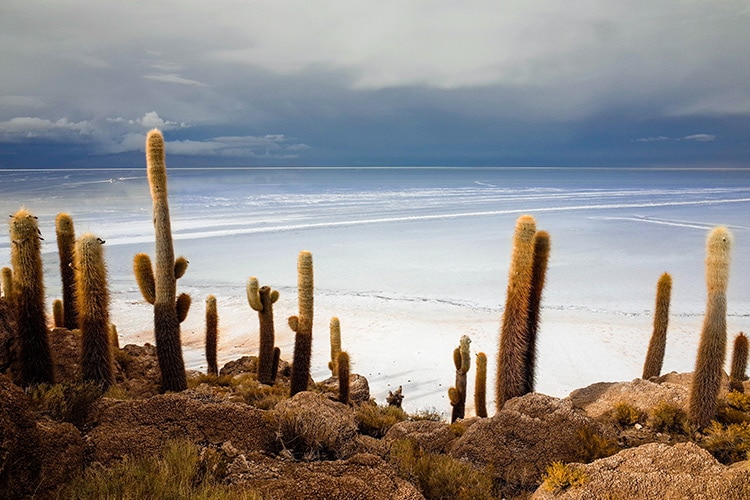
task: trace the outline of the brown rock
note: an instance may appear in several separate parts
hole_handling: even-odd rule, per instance
[[[227,375],[234,376],[246,373],[257,373],[257,364],[258,360],[257,356],[244,356],[239,359],[227,362],[219,371],[219,375],[223,376]],[[288,378],[290,374],[290,364],[286,361],[280,359],[276,377]]]
[[[274,460],[258,454],[237,457],[229,468],[228,481],[234,484],[245,484],[258,491],[265,500],[286,500],[290,498],[297,500],[423,500],[424,498],[414,486],[398,477],[395,471],[384,461],[375,455],[357,454],[346,460],[322,462],[295,462],[287,460]]]
[[[562,500],[607,498],[616,499],[659,499],[672,500],[692,498],[738,500],[750,498],[750,472],[746,462],[729,467],[721,465],[708,452],[689,442],[672,445],[653,443],[622,451],[615,455],[595,461],[587,465],[574,465],[583,470],[588,479],[582,486],[569,489],[557,495],[553,495],[541,487],[531,497],[536,500],[551,499]]]
[[[364,376],[352,373],[349,377],[350,389],[349,399],[352,404],[361,404],[369,402],[370,398],[369,382]],[[320,383],[323,389],[328,390],[334,393],[338,394],[339,383],[338,382],[338,377],[330,377]]]
[[[69,330],[65,328],[53,328],[49,334],[50,349],[52,354],[56,379],[57,383],[69,382],[71,383],[80,382],[81,378],[81,369],[80,365],[81,355],[81,347],[82,339],[80,330]]]
[[[36,453],[39,441],[36,427],[35,418],[29,407],[27,400],[22,390],[11,382],[9,377],[0,374],[0,466],[0,498],[19,498],[33,491],[38,479],[41,468],[41,463]]]
[[[39,440],[39,455],[42,467],[42,471],[38,485],[40,491],[53,490],[60,485],[68,482],[83,469],[84,457],[84,442],[80,432],[72,424],[65,422],[56,422],[49,420],[40,420],[37,425]]]
[[[382,440],[388,445],[400,439],[409,439],[413,441],[422,449],[428,452],[435,453],[446,453],[457,438],[455,434],[450,430],[450,426],[444,422],[426,421],[404,421],[397,423],[390,428]]]

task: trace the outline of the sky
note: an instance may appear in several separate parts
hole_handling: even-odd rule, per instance
[[[419,165],[554,166],[663,166],[750,167],[750,0],[466,0],[398,0],[235,1],[175,0],[144,1],[2,0],[0,4],[0,168],[143,167],[145,134],[155,126],[165,133],[168,167],[245,166],[404,166]]]

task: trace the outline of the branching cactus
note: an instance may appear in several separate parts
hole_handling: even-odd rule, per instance
[[[717,227],[710,232],[707,241],[706,274],[707,294],[707,304],[689,398],[688,415],[692,425],[699,428],[705,428],[715,416],[726,352],[727,331],[726,326],[726,311],[727,307],[726,294],[729,276],[731,241],[731,234],[726,227]]]
[[[456,370],[456,378],[455,387],[449,388],[449,397],[452,408],[451,422],[454,422],[465,417],[465,409],[467,386],[467,374],[470,368],[470,345],[471,341],[469,337],[465,335],[460,338],[459,347],[454,350],[453,357]]]
[[[657,287],[653,331],[649,345],[643,370],[642,379],[647,380],[652,377],[658,377],[661,372],[666,347],[667,333],[672,283],[671,274],[664,272],[658,280]]]
[[[107,272],[103,256],[103,247],[104,241],[88,232],[79,238],[75,244],[74,261],[78,318],[82,336],[82,353],[81,364],[83,381],[97,383],[105,390],[114,383],[113,360],[111,349],[109,313],[109,291],[107,281]]]
[[[348,353],[344,351],[338,353],[336,367],[337,365],[337,374],[339,386],[339,401],[344,404],[349,404],[350,400],[350,361]]]
[[[479,352],[476,357],[476,368],[475,391],[475,410],[478,417],[487,418],[486,397],[487,359],[485,352]]]
[[[145,300],[154,305],[154,329],[158,359],[162,380],[162,391],[181,391],[187,389],[187,382],[182,351],[180,333],[180,323],[186,318],[190,303],[190,296],[185,293],[176,298],[176,280],[184,274],[188,263],[184,256],[175,260],[168,203],[167,176],[164,149],[164,140],[160,131],[154,129],[148,133],[146,142],[147,170],[153,206],[153,215],[156,243],[156,262],[155,273],[147,254],[137,254],[134,259],[134,269],[137,281]]]
[[[734,341],[732,360],[730,375],[730,390],[733,390],[744,393],[744,386],[743,381],[747,379],[746,371],[748,362],[748,338],[741,331],[736,337]]]
[[[13,276],[12,269],[8,267],[3,267],[0,271],[0,283],[2,295],[2,298],[6,300],[12,300],[13,290]]]
[[[74,259],[75,234],[73,222],[71,216],[66,213],[58,213],[55,220],[61,282],[62,280],[62,300],[64,325],[59,325],[71,330],[78,328],[78,315],[75,297],[76,284],[74,271],[72,267]]]
[[[279,299],[279,292],[267,286],[260,287],[256,277],[249,277],[246,289],[248,302],[252,309],[258,312],[260,329],[259,333],[260,337],[257,376],[259,382],[271,386],[275,381],[278,365],[278,359],[274,360],[275,356],[275,332],[273,310],[273,304]]]
[[[329,362],[329,367],[334,377],[338,376],[338,357],[341,352],[341,339],[340,322],[338,317],[332,317],[329,324],[330,336],[330,349],[331,359]]]
[[[292,396],[307,389],[310,375],[310,366],[312,351],[313,301],[314,284],[313,279],[313,265],[312,256],[309,251],[300,251],[298,258],[298,292],[299,312],[298,316],[291,316],[288,321],[290,328],[296,332],[292,367],[290,381],[290,395]]]
[[[507,400],[525,394],[527,386],[527,371],[526,366],[529,346],[528,331],[528,307],[531,295],[534,253],[534,237],[536,233],[536,221],[531,215],[522,215],[516,223],[511,263],[509,273],[506,302],[502,322],[498,355],[498,367],[496,383],[496,405],[498,412]]]
[[[529,301],[527,324],[527,330],[528,334],[525,373],[526,384],[523,393],[529,393],[535,391],[536,345],[540,319],[540,313],[542,294],[545,283],[549,257],[550,245],[550,237],[546,231],[537,231],[534,236],[533,243],[533,260],[531,290]]]
[[[218,376],[217,350],[218,336],[218,321],[217,304],[215,296],[209,295],[206,299],[206,309],[205,313],[206,329],[205,349],[207,364],[207,371],[208,375]]]
[[[21,380],[24,385],[29,386],[44,383],[53,384],[55,379],[48,334],[45,306],[45,292],[43,280],[43,266],[41,256],[41,233],[38,227],[37,217],[33,215],[27,210],[22,208],[10,219],[11,260],[13,271],[12,295],[16,317],[18,338],[20,342]]]
[[[64,308],[63,301],[59,299],[53,300],[53,320],[55,328],[65,328],[64,313]]]

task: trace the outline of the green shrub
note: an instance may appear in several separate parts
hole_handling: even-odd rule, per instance
[[[542,486],[545,490],[554,494],[558,494],[572,487],[579,487],[586,483],[589,479],[584,470],[572,464],[564,464],[561,462],[557,461],[552,463],[547,467],[543,477]]]
[[[464,500],[483,500],[496,498],[493,494],[492,474],[488,470],[482,471],[478,470],[469,464],[458,460],[446,455],[429,453],[419,448],[413,441],[404,439],[396,441],[392,445],[389,456],[389,461],[401,477],[415,485],[421,492],[427,500],[447,499]]]
[[[654,431],[675,434],[690,435],[690,427],[688,417],[686,412],[678,406],[662,401],[648,411],[648,424]]]
[[[54,385],[42,384],[33,387],[27,390],[32,408],[37,412],[48,416],[54,420],[71,423],[79,429],[83,429],[93,404],[102,397],[103,391],[100,385],[92,382],[80,383],[70,383],[69,382]]]
[[[714,420],[706,430],[706,434],[699,444],[708,451],[719,461],[724,464],[729,464],[748,459],[748,452],[750,452],[750,423],[732,424],[724,426]]]
[[[393,406],[380,406],[374,403],[367,403],[359,406],[356,411],[355,417],[358,427],[360,433],[377,438],[383,437],[390,428],[397,423],[403,421],[408,420],[408,415],[400,408]]]
[[[576,434],[579,439],[579,453],[583,462],[588,463],[598,459],[610,456],[620,451],[620,448],[615,440],[607,437],[593,430],[592,427],[587,425],[578,430]]]
[[[221,476],[225,473],[226,465],[219,453],[209,449],[200,454],[197,446],[185,441],[171,441],[166,443],[161,457],[149,457],[137,460],[127,457],[122,461],[108,468],[98,465],[89,467],[83,475],[61,489],[58,498],[93,499],[161,499],[176,500],[185,498],[196,499],[227,499],[262,500],[257,492],[236,487],[221,484]]]
[[[609,411],[608,416],[614,423],[622,427],[632,426],[640,422],[644,416],[642,412],[629,403],[623,402],[619,402]]]

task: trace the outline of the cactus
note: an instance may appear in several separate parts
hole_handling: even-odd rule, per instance
[[[459,347],[454,350],[453,357],[454,363],[456,370],[456,380],[455,387],[449,388],[449,397],[452,408],[451,422],[454,422],[465,417],[465,410],[467,379],[467,374],[470,368],[470,345],[471,341],[469,337],[465,335],[460,338]]]
[[[59,325],[71,330],[78,328],[78,315],[75,297],[76,284],[74,271],[72,267],[74,259],[75,234],[73,222],[71,216],[66,213],[58,213],[55,220],[60,272],[62,284],[62,298],[64,325]]]
[[[137,254],[134,259],[134,269],[137,281],[145,300],[154,305],[154,329],[159,367],[161,372],[163,391],[181,391],[187,389],[187,383],[180,337],[180,323],[186,317],[190,304],[190,297],[185,293],[176,298],[176,280],[183,275],[187,266],[187,261],[182,256],[175,260],[172,239],[168,201],[167,178],[164,149],[164,140],[160,131],[154,129],[148,133],[146,141],[147,171],[153,206],[153,218],[156,242],[156,262],[155,273],[146,254]]]
[[[57,299],[53,301],[53,322],[55,328],[65,328],[64,313],[64,309],[63,300]]]
[[[476,415],[481,418],[487,418],[486,399],[486,381],[487,359],[485,353],[481,352],[476,355],[476,368],[475,391],[475,407]]]
[[[708,425],[715,415],[726,351],[726,292],[728,283],[731,245],[731,234],[726,227],[717,227],[710,232],[707,241],[706,274],[707,294],[707,304],[689,396],[688,414],[690,422],[694,427],[703,428]]]
[[[664,272],[658,280],[655,308],[653,331],[650,341],[643,370],[642,379],[647,380],[652,377],[658,377],[661,371],[666,347],[667,330],[669,318],[669,312],[672,283],[671,274]]]
[[[344,404],[349,404],[350,400],[350,362],[348,353],[342,350],[337,357],[337,361],[336,365],[338,370],[337,372],[339,387],[339,401]]]
[[[299,312],[298,316],[291,316],[288,321],[290,328],[296,332],[290,383],[290,397],[307,389],[310,376],[310,364],[312,352],[313,300],[313,293],[314,287],[312,254],[308,251],[300,251],[298,258],[298,292]]]
[[[54,372],[48,334],[45,307],[45,293],[43,279],[43,268],[41,256],[41,233],[38,228],[37,218],[23,207],[10,219],[11,260],[13,268],[12,298],[15,305],[17,332],[20,341],[21,383],[28,386],[44,383],[54,384]]]
[[[534,234],[533,245],[533,257],[531,291],[529,299],[527,325],[527,348],[525,368],[525,384],[524,393],[534,392],[535,387],[536,341],[538,332],[542,294],[545,282],[550,246],[550,237],[546,231],[539,231]]]
[[[334,377],[338,375],[338,357],[341,352],[341,341],[340,322],[338,317],[332,317],[329,324],[330,336],[330,349],[331,359],[329,362],[329,367]]]
[[[252,309],[258,312],[260,328],[259,333],[260,337],[257,376],[259,382],[271,386],[275,381],[278,365],[278,360],[274,361],[275,353],[275,332],[273,312],[273,304],[279,299],[279,292],[267,286],[260,287],[256,277],[249,277],[246,289],[248,302]]]
[[[12,300],[13,290],[13,276],[12,269],[8,267],[3,267],[0,271],[0,284],[2,293],[2,297],[6,300]]]
[[[82,338],[82,351],[81,364],[83,381],[97,383],[105,390],[114,383],[113,359],[111,349],[109,317],[109,293],[107,281],[107,271],[104,261],[102,248],[104,241],[87,232],[75,242],[74,260],[77,308]]]
[[[529,346],[528,337],[528,307],[531,294],[534,256],[534,236],[536,232],[536,223],[531,215],[522,215],[517,221],[515,229],[505,308],[503,315],[498,356],[498,368],[496,380],[496,407],[499,411],[507,400],[525,394],[527,383],[526,366]]]
[[[744,393],[744,386],[743,381],[747,379],[746,372],[748,361],[748,338],[741,331],[736,337],[733,346],[733,351],[730,375],[730,390],[733,390]]]
[[[217,305],[215,296],[209,295],[206,299],[206,309],[205,313],[206,329],[205,351],[207,363],[207,375],[218,376],[217,352],[218,330],[218,322]]]
[[[111,347],[114,349],[120,349],[119,341],[119,337],[116,325],[111,323],[109,326],[109,335]]]

